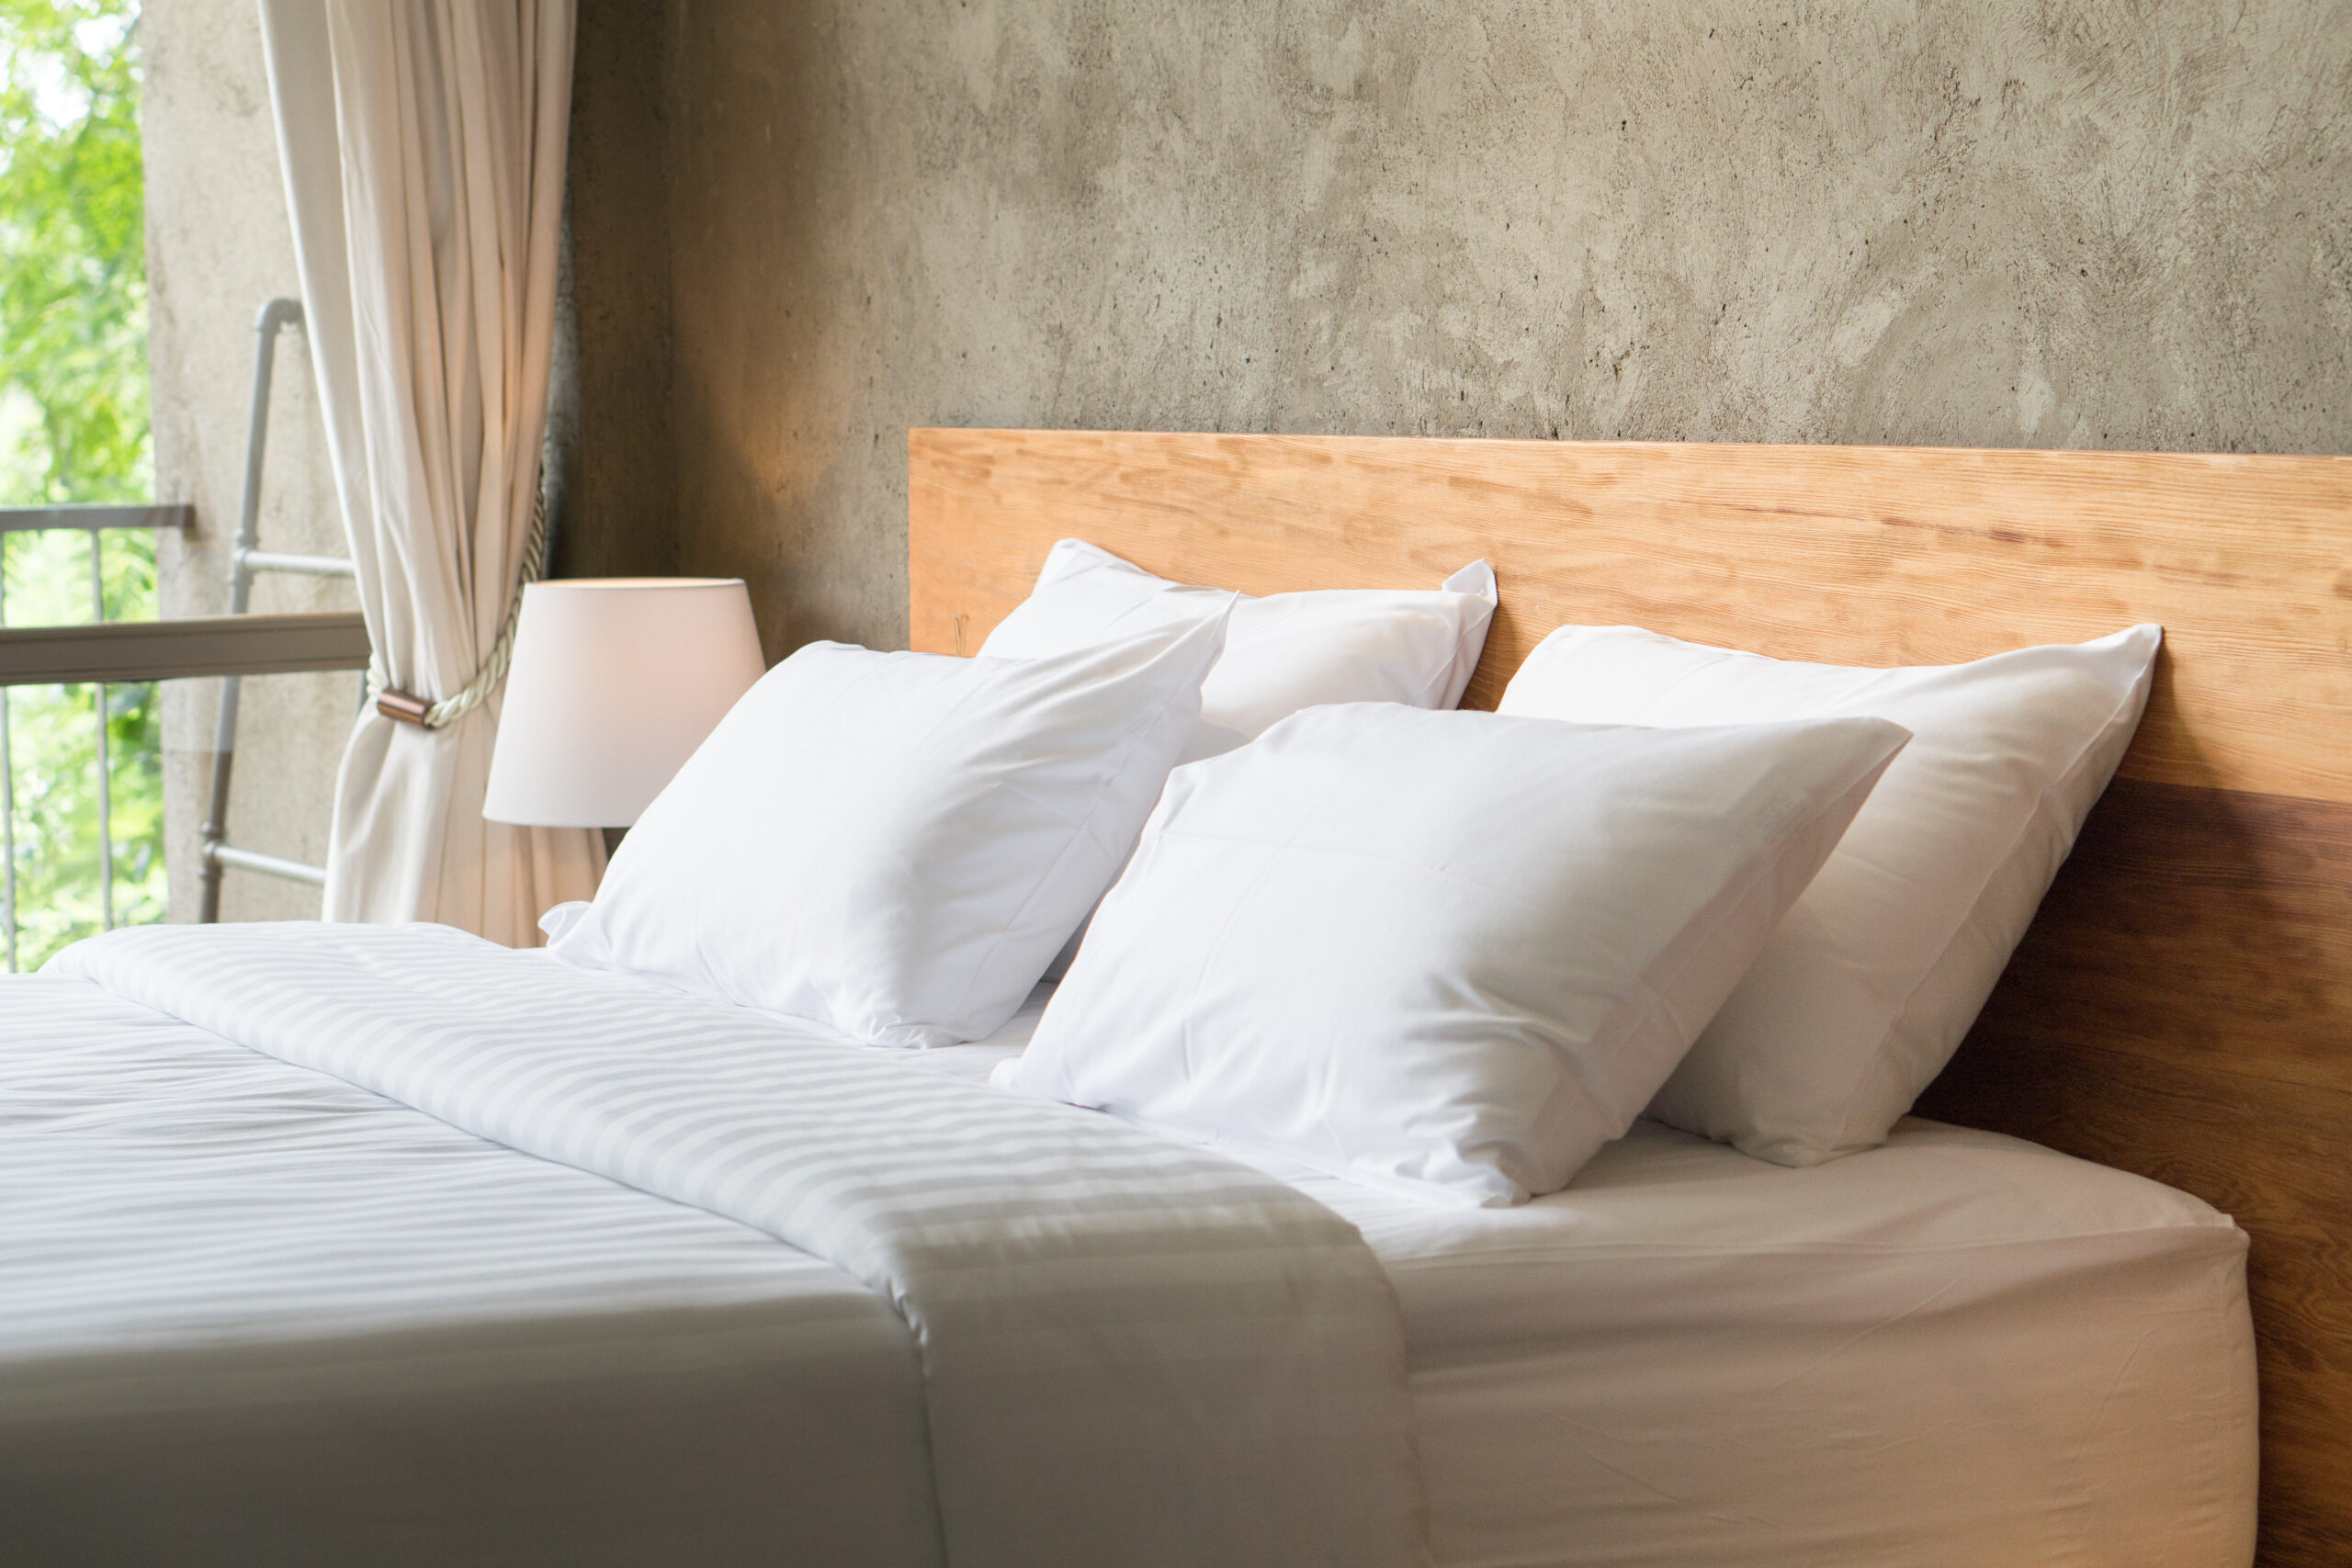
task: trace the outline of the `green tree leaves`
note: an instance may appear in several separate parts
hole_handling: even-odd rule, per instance
[[[146,360],[146,291],[136,0],[0,0],[0,504],[143,500],[153,492]],[[57,948],[102,926],[96,687],[17,688],[6,693],[18,965],[34,968]],[[0,534],[0,581],[7,619],[17,626],[92,619],[91,549],[100,547],[106,618],[151,617],[155,612],[153,537],[135,531],[96,536],[67,532]],[[150,921],[164,915],[160,709],[153,685],[115,685],[105,690],[116,921]]]
[[[0,479],[12,502],[140,500],[152,492],[145,354],[146,306],[142,164],[138,118],[141,81],[135,49],[137,6],[129,0],[0,0],[0,428],[15,425]]]

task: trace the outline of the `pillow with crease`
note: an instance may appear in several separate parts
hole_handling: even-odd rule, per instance
[[[1278,723],[1248,747],[1179,769],[1023,1055],[996,1069],[1000,1088],[1110,1111],[1175,1137],[1288,1158],[1428,1200],[1501,1206],[1559,1189],[1605,1143],[1623,1134],[1805,886],[1907,736],[1897,725],[1868,718],[1658,730],[1365,704],[1316,707]]]
[[[1464,567],[1436,590],[1316,590],[1252,597],[1170,581],[1082,540],[1066,537],[1051,548],[1032,593],[983,639],[981,656],[1021,658],[1062,653],[1169,619],[1197,615],[1202,604],[1233,602],[1225,650],[1202,687],[1201,716],[1179,759],[1186,763],[1231,750],[1291,714],[1319,705],[1385,700],[1420,708],[1455,708],[1479,661],[1498,594],[1494,573],[1483,559]],[[1049,981],[1062,978],[1087,931],[1084,921],[1046,971]]]
[[[1879,669],[1797,662],[1685,642],[1633,627],[1561,626],[1531,654],[1502,697],[1501,712],[1580,722],[1677,726],[1856,715],[1892,719],[1915,734],[1826,864],[1651,1107],[1657,1119],[1784,1165],[1804,1166],[1878,1145],[1953,1054],[1984,1004],[2132,738],[2145,704],[2162,629],[2144,624],[2089,643],[2026,648],[1959,665]]]
[[[949,657],[812,643],[775,667],[737,704],[629,831],[592,903],[550,911],[551,955],[578,966],[631,971],[712,998],[815,1021],[871,1044],[933,1046],[986,1037],[1011,1018],[1126,859],[1197,716],[1200,686],[1222,647],[1230,596],[1189,601],[1190,614],[1076,651],[1031,660]]]
[[[1235,601],[1225,651],[1203,685],[1200,720],[1180,760],[1191,761],[1228,750],[1303,707],[1333,703],[1388,701],[1423,708],[1454,708],[1478,663],[1498,596],[1495,576],[1483,559],[1467,565],[1435,590],[1317,590],[1252,597],[1170,581],[1074,537],[1053,546],[1031,595],[990,632],[978,651],[985,656],[1023,658],[1066,651],[1192,614],[1204,598]]]

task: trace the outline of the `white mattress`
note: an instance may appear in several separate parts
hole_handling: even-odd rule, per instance
[[[1432,1213],[1327,1180],[1299,1184],[1363,1228],[1401,1295],[1438,1557],[1448,1564],[1708,1564],[1712,1568],[2096,1563],[2154,1568],[2250,1562],[2256,1449],[2253,1346],[2244,1297],[2245,1235],[2204,1203],[2153,1183],[2000,1136],[1909,1120],[1883,1148],[1804,1170],[1788,1170],[1650,1123],[1604,1152],[1567,1191],[1515,1212]]]
[[[2243,1281],[2246,1238],[2222,1213],[2173,1189],[1996,1134],[1905,1118],[1885,1147],[1805,1169],[1786,1169],[1651,1122],[1604,1150],[1565,1191],[1513,1210],[1433,1208],[1298,1168],[1275,1171],[1361,1226],[1400,1294],[1437,1561],[1453,1568],[1589,1563],[1723,1568],[1968,1568],[2022,1563],[2195,1568],[2252,1561],[2256,1450],[2254,1349]],[[982,1078],[1007,1047],[930,1052],[917,1066]]]
[[[2220,1213],[2171,1190],[1993,1135],[1909,1121],[1886,1149],[1796,1171],[1648,1125],[1605,1151],[1567,1191],[1517,1210],[1432,1209],[1305,1172],[1278,1172],[1360,1225],[1390,1272],[1402,1303],[1436,1558],[1442,1564],[1967,1565],[2016,1562],[2234,1568],[2252,1557],[2254,1358],[2243,1292],[2244,1236]],[[634,1501],[627,1517],[652,1533],[696,1519],[715,1562],[810,1521],[777,1481],[825,1468],[799,1445],[851,1442],[862,1411],[804,1404],[818,1361],[902,1362],[905,1343],[883,1303],[828,1266],[730,1223],[489,1145],[332,1080],[256,1057],[154,1016],[45,980],[9,992],[13,1026],[63,1027],[112,1060],[108,1092],[16,1076],[0,1106],[71,1123],[93,1164],[89,1191],[140,1186],[160,1199],[151,1221],[86,1208],[75,1182],[17,1190],[10,1229],[50,1250],[0,1258],[0,1363],[15,1362],[10,1419],[32,1420],[44,1380],[119,1377],[141,1408],[185,1377],[191,1413],[277,1365],[346,1401],[414,1401],[416,1423],[464,1409],[490,1448],[447,1451],[446,1463],[482,1470],[575,1431],[580,1486],[617,1437],[637,1431],[671,1456],[706,1438],[743,1473]],[[519,1380],[557,1391],[503,1438],[468,1400]],[[208,1497],[222,1482],[178,1444],[145,1470],[143,1482]],[[982,1078],[1008,1044],[893,1055],[912,1069]],[[920,1466],[919,1437],[877,1429],[854,1442]],[[594,1493],[570,1493],[581,1529],[612,1530]],[[203,1151],[204,1159],[142,1177],[121,1162]],[[569,1560],[630,1560],[610,1532]],[[102,1366],[73,1354],[82,1334],[113,1347]],[[518,1541],[483,1541],[481,1562],[514,1560]],[[622,1456],[619,1476],[664,1473]]]

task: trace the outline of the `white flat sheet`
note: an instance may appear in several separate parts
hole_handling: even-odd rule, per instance
[[[337,1079],[266,1057],[74,980],[18,976],[0,984],[0,1521],[28,1560],[121,1564],[211,1562],[230,1540],[241,1568],[433,1560],[437,1564],[736,1564],[784,1558],[886,1568],[933,1561],[929,1473],[912,1340],[889,1305],[833,1267],[746,1226],[490,1144]]]
[[[939,1539],[956,1568],[1025,1568],[1041,1562],[1401,1568],[1428,1562],[1401,1325],[1387,1276],[1355,1228],[1275,1179],[1081,1111],[913,1075],[845,1049],[838,1035],[689,997],[633,976],[582,971],[442,927],[142,926],[77,944],[50,965],[287,1063],[327,1072],[497,1144],[737,1221],[829,1261],[889,1303],[912,1334],[922,1377],[914,1413],[926,1431]],[[117,1204],[171,1198],[164,1184],[117,1192]],[[70,1038],[29,1050],[72,1059]],[[878,1403],[902,1396],[888,1377],[871,1391]],[[253,1534],[277,1539],[275,1519],[248,1520]],[[74,1140],[54,1123],[37,1145]]]

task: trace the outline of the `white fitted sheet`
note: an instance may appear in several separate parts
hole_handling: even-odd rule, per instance
[[[1662,1568],[1959,1568],[2061,1562],[2075,1568],[2242,1568],[2252,1560],[2256,1443],[2254,1349],[2243,1277],[2246,1238],[2223,1213],[2173,1189],[2000,1135],[1908,1117],[1884,1147],[1808,1168],[1784,1168],[1652,1122],[1603,1150],[1566,1190],[1511,1210],[1434,1208],[1299,1168],[1270,1168],[1360,1226],[1399,1291],[1436,1559],[1450,1568],[1653,1564]],[[931,1052],[918,1066],[981,1077],[1009,1047]]]
[[[1445,1564],[1708,1564],[1710,1568],[1871,1568],[2057,1563],[2138,1568],[2241,1568],[2252,1559],[2256,1449],[2255,1359],[2244,1285],[2245,1235],[2206,1204],[2157,1184],[1993,1134],[1906,1119],[1887,1146],[1808,1169],[1786,1169],[1651,1123],[1603,1152],[1568,1190],[1514,1211],[1444,1214],[1320,1179],[1297,1184],[1363,1227],[1401,1298],[1437,1556]]]

